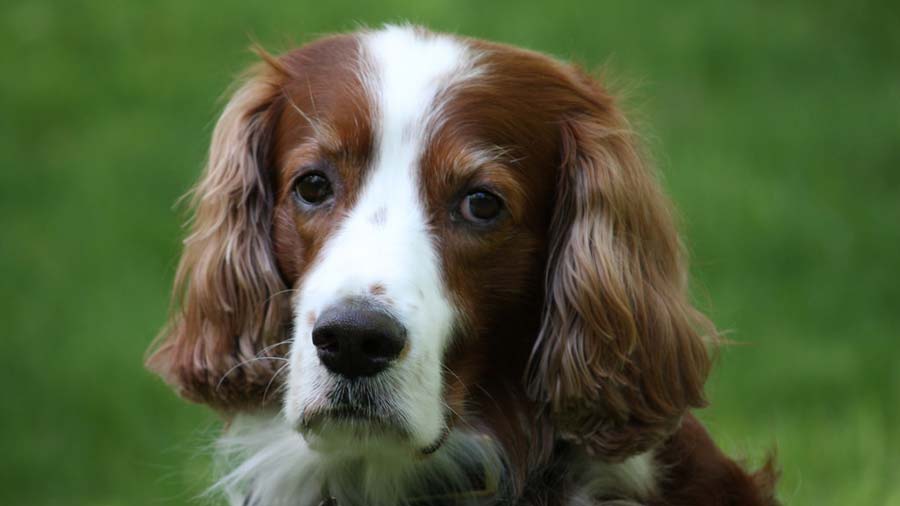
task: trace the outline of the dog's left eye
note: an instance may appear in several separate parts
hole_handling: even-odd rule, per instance
[[[295,185],[294,190],[296,194],[303,202],[314,205],[322,203],[330,197],[333,192],[331,184],[327,177],[323,174],[318,172],[315,172],[305,175],[300,178]]]
[[[500,214],[503,209],[503,202],[499,197],[485,190],[476,190],[466,195],[460,205],[459,211],[463,218],[474,223],[486,223],[492,221]]]

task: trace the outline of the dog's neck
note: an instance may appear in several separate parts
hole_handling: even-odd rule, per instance
[[[477,433],[460,429],[453,430],[442,447],[425,458],[419,458],[365,440],[345,451],[327,452],[314,449],[278,415],[262,416],[241,415],[235,419],[219,442],[220,457],[231,468],[215,487],[230,497],[232,505],[259,506],[289,505],[314,506],[321,503],[343,506],[408,504],[413,505],[479,505],[495,503],[497,498],[507,497],[504,458],[494,439]]]
[[[582,497],[610,496],[640,499],[653,495],[657,483],[653,451],[616,463],[608,463],[594,459],[573,448],[556,448],[550,462],[516,472],[495,439],[480,433],[457,429],[453,431],[442,448],[424,459],[402,459],[399,455],[364,451],[356,456],[323,454],[311,449],[303,438],[278,415],[245,416],[235,419],[220,441],[219,448],[222,459],[230,468],[214,487],[228,497],[232,506],[376,506],[388,505],[431,506],[483,506],[501,504],[531,504],[552,505],[589,504]]]

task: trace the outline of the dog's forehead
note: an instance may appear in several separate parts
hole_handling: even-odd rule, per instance
[[[415,137],[418,132],[429,127],[428,123],[441,108],[441,95],[450,91],[455,85],[477,76],[476,55],[460,40],[444,35],[437,35],[406,27],[390,27],[380,31],[368,33],[362,36],[362,50],[365,60],[361,71],[368,95],[374,104],[375,119],[378,123],[382,141],[389,142],[395,137],[402,141],[407,141]]]
[[[341,149],[364,154],[369,150],[372,138],[371,125],[371,103],[366,95],[359,69],[362,61],[360,39],[355,35],[337,35],[318,40],[288,53],[281,58],[279,63],[286,71],[281,84],[282,104],[276,139],[276,153],[285,154],[305,139],[313,139],[317,142],[328,145],[341,144]]]
[[[456,136],[498,144],[541,145],[561,115],[571,94],[571,68],[541,54],[505,45],[429,32],[411,27],[388,27],[382,30],[360,34],[361,80],[365,85],[373,120],[383,140],[394,136],[404,141],[417,135],[429,141],[440,135],[469,134]]]
[[[472,75],[467,75],[474,67],[474,55],[463,41],[451,36],[434,34],[410,27],[390,26],[380,30],[325,38],[306,45],[283,56],[279,63],[287,70],[282,85],[282,105],[275,138],[276,163],[283,166],[291,151],[304,144],[314,144],[318,150],[330,154],[351,155],[361,162],[358,166],[366,166],[381,153],[388,153],[412,142],[421,145],[425,132],[441,108],[441,94]]]
[[[556,98],[566,79],[564,67],[542,55],[510,47],[402,26],[390,26],[379,30],[326,38],[307,45],[284,56],[290,75],[284,86],[285,101],[276,135],[276,165],[288,168],[298,162],[287,157],[298,145],[314,145],[313,156],[336,154],[354,160],[354,179],[369,171],[378,162],[403,150],[410,159],[405,164],[420,162],[425,178],[442,176],[428,173],[446,166],[450,154],[458,160],[470,160],[503,153],[508,160],[524,161],[533,177],[552,164],[558,141]]]

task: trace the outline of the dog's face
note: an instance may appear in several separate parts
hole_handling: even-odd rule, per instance
[[[484,115],[485,104],[513,111],[520,96],[498,96],[477,50],[448,38],[424,37],[403,29],[367,35],[352,41],[329,41],[341,76],[304,72],[310,79],[287,89],[292,105],[281,112],[274,163],[280,189],[275,206],[274,246],[281,271],[293,274],[297,291],[292,301],[293,329],[284,413],[311,441],[346,432],[399,438],[419,450],[435,449],[445,435],[453,413],[465,411],[460,374],[470,377],[478,361],[462,356],[451,365],[448,352],[452,345],[470,348],[464,355],[484,355],[473,348],[502,347],[514,355],[506,326],[517,327],[510,319],[533,319],[543,264],[544,244],[554,183],[551,133],[544,114],[511,127],[511,115]],[[491,339],[494,343],[465,343]]]
[[[196,218],[178,277],[186,287],[185,299],[152,363],[191,397],[227,409],[255,409],[264,403],[273,382],[282,387],[282,413],[319,451],[350,452],[371,451],[364,441],[425,456],[435,451],[458,423],[526,436],[538,418],[556,435],[611,455],[629,454],[652,445],[671,430],[687,407],[702,404],[702,386],[708,363],[696,326],[704,321],[686,302],[678,239],[651,173],[643,166],[627,125],[608,95],[585,74],[544,56],[504,46],[394,27],[383,30],[324,39],[278,58],[271,57],[233,97],[217,127],[206,175],[198,188]]]

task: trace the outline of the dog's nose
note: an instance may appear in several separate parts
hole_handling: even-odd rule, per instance
[[[320,315],[312,331],[312,340],[321,361],[330,371],[348,378],[372,376],[382,371],[399,356],[406,344],[406,330],[400,322],[386,311],[363,300],[350,299],[331,306]]]

